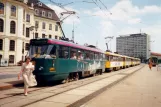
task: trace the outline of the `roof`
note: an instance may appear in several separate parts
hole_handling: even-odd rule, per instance
[[[161,53],[159,53],[151,52],[151,55],[157,56],[161,56]]]
[[[49,41],[46,43],[52,44],[56,44],[60,45],[67,46],[80,49],[92,51],[100,53],[104,53],[105,52],[97,48],[92,48],[81,45],[80,45],[73,43],[65,41],[53,39],[44,39]],[[34,40],[45,40],[43,39],[31,39]]]
[[[49,7],[42,2],[38,0],[28,0],[28,5],[31,6],[33,2],[34,8],[34,9],[38,9],[40,11],[39,15],[36,15],[36,16],[49,19],[51,18],[46,17],[42,17],[41,13],[43,9],[44,10],[48,12],[51,12],[52,14],[52,18],[51,19],[57,21],[59,21],[59,19],[54,10]],[[39,6],[39,3],[42,3],[42,6]]]

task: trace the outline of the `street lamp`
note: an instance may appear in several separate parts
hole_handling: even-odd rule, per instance
[[[29,31],[33,31],[33,39],[35,39],[34,32],[34,28],[37,33],[38,26],[32,26],[28,28],[31,30]]]

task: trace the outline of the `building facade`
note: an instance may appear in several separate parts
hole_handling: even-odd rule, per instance
[[[149,35],[148,35],[145,33],[141,33],[137,34],[123,35],[119,37],[117,37],[116,42],[116,49],[119,54],[125,55],[133,57],[135,57],[139,58],[143,61],[149,58],[150,56],[150,39]]]
[[[43,3],[37,0],[28,0],[28,5],[31,6],[33,5],[34,7],[34,12],[35,10],[34,14],[35,18],[34,16],[35,23],[34,36],[36,38],[51,38],[60,39],[60,38],[62,34],[62,32],[58,23],[60,22],[60,21],[54,10],[53,10],[47,6]]]
[[[16,65],[18,61],[24,60],[24,59],[28,52],[29,48],[29,43],[30,39],[37,38],[53,38],[60,39],[58,38],[62,36],[61,30],[59,30],[59,25],[57,25],[57,21],[59,21],[58,17],[57,16],[53,10],[49,8],[44,4],[38,1],[33,3],[27,0],[0,0],[0,59],[6,59],[9,61],[9,65]],[[47,11],[51,11],[50,15],[48,17],[43,14],[36,15],[37,7],[35,6],[40,4],[38,3],[41,3],[43,7],[42,8],[44,14],[44,11],[48,13]],[[37,25],[37,21],[39,21],[39,25]],[[45,23],[45,28],[43,24],[43,23]],[[37,1],[35,0],[30,0],[33,1]]]

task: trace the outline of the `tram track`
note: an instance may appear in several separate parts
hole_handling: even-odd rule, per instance
[[[53,93],[52,92],[54,93],[46,97],[38,99],[38,100],[31,101],[30,103],[27,103],[20,106],[22,107],[38,102],[43,100],[57,95],[68,91],[74,89],[75,89],[82,86],[98,81],[106,78],[113,77],[111,76],[122,74],[124,72],[130,71],[131,70],[135,68],[135,69],[137,68],[142,68],[141,64],[139,67],[138,66],[129,68],[114,72],[108,73],[108,74],[106,73],[103,75],[93,77],[82,79],[78,81],[75,81],[65,84],[56,85],[52,87],[43,87],[39,89],[35,89],[35,90],[29,92],[29,95],[35,92],[42,91],[42,93],[44,89],[44,92],[47,88],[47,90],[51,88],[51,89],[54,88],[56,89],[54,90],[53,90],[49,93]],[[0,101],[11,97],[16,97],[22,95],[22,93],[15,95],[2,98],[0,98]],[[62,91],[60,90],[63,89]],[[37,94],[33,95],[34,96]],[[10,103],[12,103],[11,101]],[[31,96],[32,98],[32,95]]]

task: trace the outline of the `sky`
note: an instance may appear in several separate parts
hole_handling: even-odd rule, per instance
[[[116,50],[116,37],[123,35],[138,33],[146,33],[151,36],[150,37],[150,41],[149,42],[151,46],[151,51],[161,53],[161,47],[160,49],[161,43],[161,0],[51,0],[52,2],[49,0],[40,0],[54,10],[60,18],[61,20],[67,16],[65,15],[61,16],[59,13],[67,11],[57,6],[59,5],[63,5],[66,10],[71,11],[75,11],[76,13],[63,20],[62,26],[66,37],[70,39],[72,39],[72,35],[73,25],[74,23],[74,32],[75,42],[82,45],[86,44],[86,43],[90,45],[97,45],[97,47],[103,50],[106,50],[106,46],[105,43],[110,40],[105,40],[105,37],[109,36],[113,36],[114,37],[109,43],[109,47],[114,53]],[[56,3],[58,4],[53,4]]]

